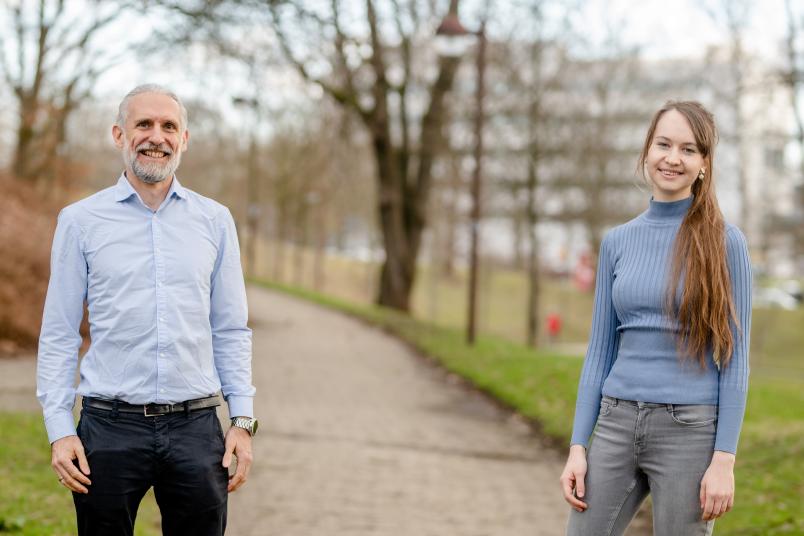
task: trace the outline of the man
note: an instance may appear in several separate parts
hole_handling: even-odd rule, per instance
[[[126,167],[117,184],[61,210],[52,249],[51,272],[39,345],[37,390],[52,448],[52,465],[61,484],[73,491],[80,535],[132,534],[138,504],[152,485],[161,511],[163,534],[221,535],[225,531],[227,494],[245,483],[252,460],[251,436],[256,431],[251,380],[251,333],[247,325],[247,305],[234,222],[227,208],[181,186],[175,174],[189,139],[186,110],[177,95],[157,85],[137,86],[122,100],[112,134]],[[76,391],[74,381],[81,338],[79,331],[85,300],[89,311],[91,346],[81,361],[78,393],[84,397],[81,418],[76,430],[72,414]],[[234,420],[224,439],[215,411],[221,389]],[[228,475],[233,456],[237,459],[236,473]]]

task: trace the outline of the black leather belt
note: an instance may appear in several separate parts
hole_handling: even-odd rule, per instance
[[[82,404],[85,407],[127,413],[137,413],[142,414],[147,417],[164,415],[172,413],[183,412],[189,412],[207,408],[219,406],[220,402],[218,395],[202,398],[189,400],[173,404],[158,404],[154,403],[146,404],[130,404],[122,401],[101,399],[88,397],[84,397]]]

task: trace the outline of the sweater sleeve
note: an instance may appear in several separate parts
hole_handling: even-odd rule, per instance
[[[587,447],[589,439],[596,423],[602,396],[601,392],[603,384],[616,358],[619,341],[619,333],[617,329],[620,323],[612,302],[612,288],[614,280],[614,264],[612,248],[613,237],[610,231],[604,238],[601,245],[597,270],[593,316],[590,336],[579,384],[571,444],[577,444]]]
[[[751,321],[752,275],[746,240],[740,230],[735,227],[729,226],[726,237],[727,259],[730,276],[736,315],[738,324],[732,326],[734,337],[734,348],[729,363],[720,370],[718,399],[719,407],[715,450],[735,453],[745,410],[748,385],[749,367],[748,361]]]

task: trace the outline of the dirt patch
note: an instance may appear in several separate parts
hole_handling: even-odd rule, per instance
[[[36,360],[34,355],[20,355],[22,356],[0,358],[0,407],[3,411],[18,412],[41,412],[41,408],[36,397]]]

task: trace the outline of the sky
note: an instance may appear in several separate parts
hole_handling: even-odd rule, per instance
[[[699,7],[700,1],[686,0],[586,0],[575,21],[577,29],[593,45],[604,41],[609,27],[627,44],[640,46],[644,58],[693,57],[702,55],[708,46],[726,42],[727,36],[725,28],[717,23]],[[219,82],[198,77],[198,70],[194,67],[191,72],[181,69],[155,69],[143,66],[136,58],[103,78],[98,86],[98,94],[115,95],[145,79],[173,85],[180,91],[185,87],[192,92],[217,94],[221,88],[215,86]],[[746,34],[746,48],[772,61],[781,61],[780,48],[786,30],[783,0],[766,0],[752,3],[751,18]],[[463,5],[465,24],[471,26],[484,0],[465,0]],[[497,0],[495,17],[504,16],[506,2]],[[248,90],[242,87],[232,90],[241,93]],[[201,58],[195,57],[194,63],[202,64]],[[232,72],[226,79],[233,80]]]
[[[639,46],[645,59],[701,56],[709,45],[726,42],[727,34],[723,25],[714,21],[698,4],[721,5],[724,0],[576,0],[557,0],[551,3],[560,10],[571,1],[583,6],[573,19],[575,27],[587,43],[582,50],[593,51],[613,32],[625,45]],[[129,89],[141,83],[154,82],[170,86],[188,100],[197,99],[216,105],[228,115],[240,113],[231,104],[232,95],[248,96],[254,90],[244,81],[247,77],[244,66],[215,64],[211,69],[200,49],[188,53],[175,55],[175,63],[161,59],[147,64],[133,54],[102,77],[96,86],[95,93],[103,104],[113,107]],[[745,33],[745,48],[775,63],[783,61],[780,47],[786,31],[784,0],[752,1],[750,23]],[[299,83],[282,73],[266,72],[262,85],[271,89],[269,94],[274,106],[282,106],[282,99],[299,98]],[[127,19],[104,39],[119,42],[120,36],[132,35],[132,39],[148,34],[149,26],[148,15],[140,13]],[[466,27],[474,27],[486,0],[463,0],[461,13]],[[529,0],[497,0],[491,2],[494,18],[508,22],[512,17],[506,12],[516,5],[528,5]],[[0,124],[7,133],[15,119],[7,113],[0,113]],[[83,0],[72,0],[71,6],[84,5]],[[6,134],[0,140],[5,145],[9,138]],[[362,2],[362,0],[340,0],[344,2]],[[161,16],[158,23],[163,24]]]
[[[675,0],[589,0],[585,9],[586,28],[593,35],[598,34],[603,27],[595,22],[608,19],[621,22],[621,34],[624,40],[636,44],[644,44],[644,55],[649,58],[689,56],[699,56],[708,46],[724,42],[729,38],[725,25],[714,20],[699,6],[708,4],[718,7],[728,0],[713,1]],[[746,0],[750,6],[750,21],[745,34],[747,48],[766,58],[779,57],[779,45],[786,35],[786,21],[783,0],[768,0],[758,1]]]

